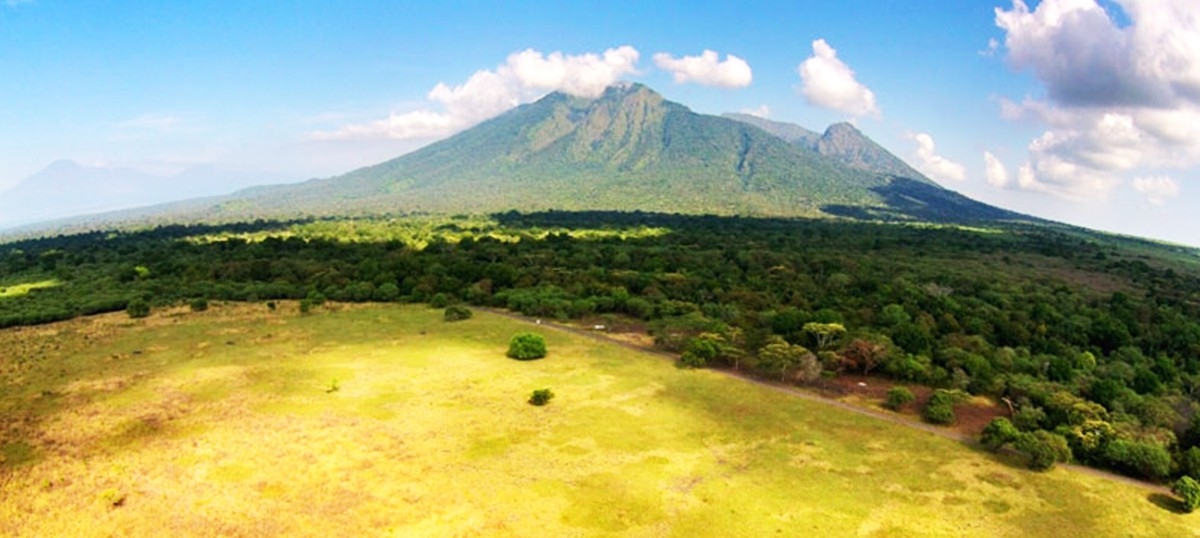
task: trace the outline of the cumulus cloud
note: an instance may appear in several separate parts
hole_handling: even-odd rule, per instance
[[[916,168],[931,178],[938,180],[964,181],[966,177],[966,168],[962,165],[937,154],[933,138],[928,133],[911,133],[907,136],[918,144],[915,152]]]
[[[1161,205],[1165,203],[1166,199],[1178,196],[1179,192],[1179,186],[1174,180],[1169,177],[1161,176],[1153,176],[1151,177],[1141,177],[1135,178],[1132,184],[1134,190],[1142,194],[1150,204],[1157,205]]]
[[[998,188],[1008,188],[1011,184],[1009,173],[1007,168],[1002,161],[986,150],[984,154],[986,178],[988,184]]]
[[[882,114],[876,104],[875,94],[868,88],[856,80],[855,72],[837,57],[837,51],[827,44],[823,38],[812,42],[813,55],[799,65],[798,70],[802,80],[801,92],[809,103],[849,114],[856,117],[870,115],[877,116]]]
[[[558,52],[546,54],[530,49],[509,55],[505,63],[492,70],[482,70],[475,73],[465,82],[454,87],[440,82],[426,95],[431,107],[391,114],[386,118],[362,124],[348,125],[333,131],[320,131],[309,134],[315,140],[415,139],[444,137],[467,128],[523,103],[532,101],[552,91],[560,91],[580,97],[597,97],[609,86],[619,81],[625,75],[635,72],[639,54],[632,46],[607,49],[603,54],[568,55]]]
[[[718,53],[711,50],[704,50],[700,56],[687,56],[677,59],[666,53],[658,53],[653,56],[653,61],[658,67],[671,73],[676,83],[694,82],[702,85],[734,88],[748,86],[752,80],[752,71],[747,62],[736,56],[727,54],[725,61],[720,61]]]
[[[1194,0],[1117,0],[1129,23],[1121,23],[1095,0],[1044,0],[1032,11],[1022,0],[1014,0],[1010,10],[996,9],[996,25],[1005,31],[1006,60],[1014,69],[1032,72],[1045,89],[1046,99],[1025,98],[1022,102],[1001,101],[1001,115],[1008,119],[1032,121],[1047,127],[1044,133],[1029,144],[1029,160],[1018,175],[1019,186],[1071,197],[1103,196],[1141,168],[1185,168],[1200,165],[1200,18],[1196,14]]]
[[[744,108],[740,110],[741,113],[765,119],[769,118],[770,114],[770,109],[767,105],[763,104],[758,107],[752,108]]]

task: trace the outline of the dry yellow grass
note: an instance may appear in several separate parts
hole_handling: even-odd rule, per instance
[[[274,313],[255,305],[217,305],[204,314],[173,310],[135,321],[118,314],[0,332],[0,409],[6,418],[0,440],[7,461],[0,469],[0,534],[16,536],[969,536],[1199,536],[1196,516],[1177,515],[1152,502],[1148,490],[1070,471],[1031,474],[951,441],[844,412],[710,372],[677,370],[661,358],[483,313],[466,322],[444,324],[439,311],[418,307],[381,306],[329,309],[301,317],[290,303]],[[523,363],[503,357],[509,335],[534,328],[547,336],[550,356]],[[531,389],[551,387],[557,396],[546,408],[526,404]]]

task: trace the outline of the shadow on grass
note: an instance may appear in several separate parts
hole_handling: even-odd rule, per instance
[[[1183,514],[1187,513],[1184,507],[1183,502],[1167,494],[1157,493],[1152,493],[1147,496],[1148,501],[1157,506],[1169,512],[1177,514]]]

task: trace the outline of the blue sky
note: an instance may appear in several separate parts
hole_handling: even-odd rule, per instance
[[[209,164],[270,179],[325,177],[397,156],[556,88],[583,94],[606,81],[639,81],[700,112],[750,111],[820,131],[832,122],[849,121],[938,182],[982,201],[1044,217],[1106,230],[1200,245],[1200,5],[1193,0],[957,0],[798,2],[440,2],[331,1],[255,2],[0,0],[0,194],[60,158],[91,166],[132,168],[166,176],[192,165]]]

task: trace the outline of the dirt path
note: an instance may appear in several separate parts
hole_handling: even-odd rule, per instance
[[[976,439],[972,436],[932,425],[905,419],[897,415],[862,407],[822,396],[797,387],[778,384],[734,371],[721,369],[712,369],[712,371],[766,388],[798,397],[810,401],[935,435],[974,447],[978,446]],[[677,361],[677,356],[606,336],[603,332],[588,330],[560,323],[538,320],[502,309],[479,308],[493,314],[528,323],[536,323],[541,326],[647,354],[654,355],[672,362]],[[1169,495],[1171,491],[1167,487],[1098,469],[1075,464],[1057,464],[1066,469],[1139,487],[1152,491]]]

